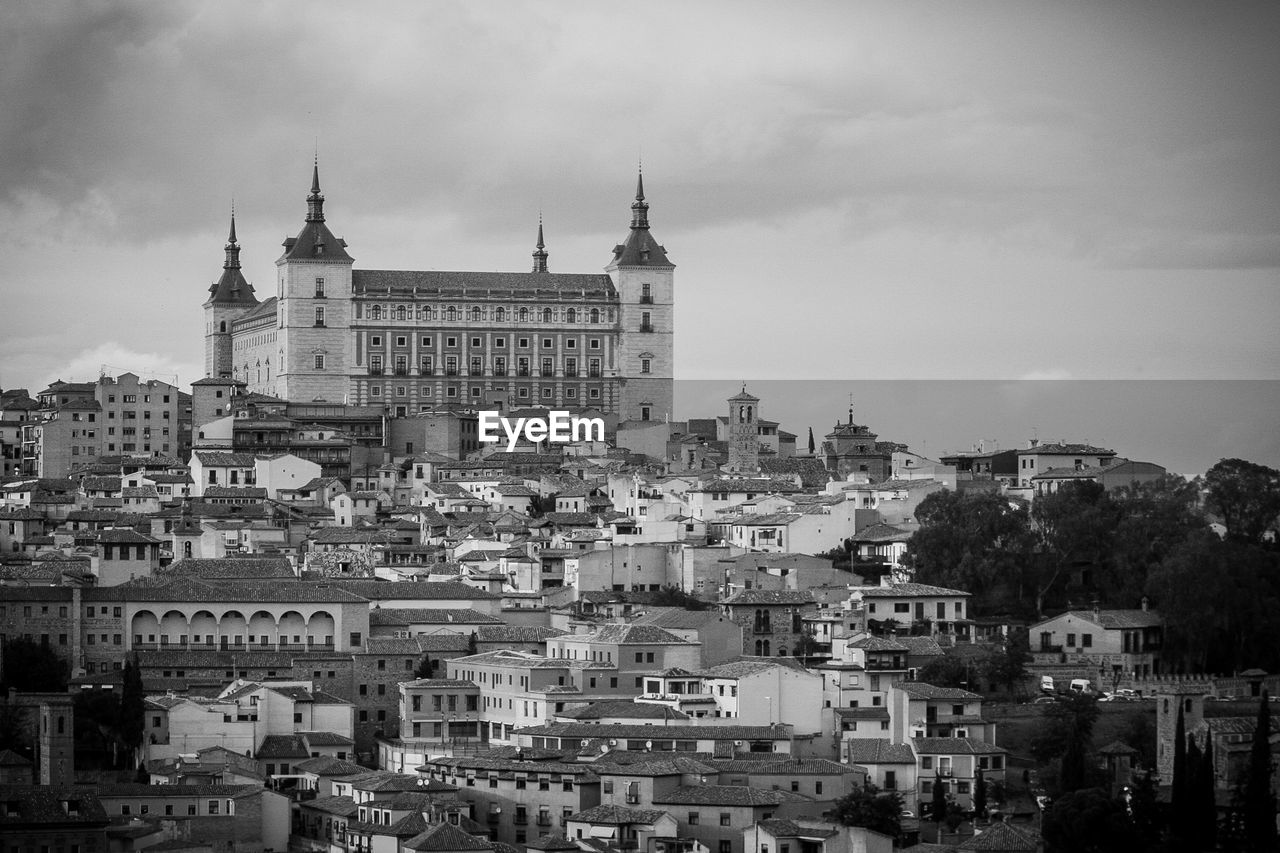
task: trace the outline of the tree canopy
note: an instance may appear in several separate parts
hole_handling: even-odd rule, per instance
[[[1230,539],[1241,542],[1260,544],[1269,529],[1274,531],[1280,511],[1280,471],[1266,466],[1234,458],[1220,460],[1204,475],[1207,508],[1220,517]]]
[[[885,792],[873,785],[868,784],[835,801],[834,806],[834,813],[837,820],[847,826],[859,826],[896,838],[901,832],[901,816],[903,805],[901,795],[894,791]]]

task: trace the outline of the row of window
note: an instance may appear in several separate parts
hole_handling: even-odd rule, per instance
[[[645,310],[641,315],[639,330],[643,332],[650,332],[654,331],[651,312]],[[321,327],[326,326],[326,310],[324,306],[315,306],[314,311],[314,326]],[[549,316],[549,308],[544,314],[544,322],[552,322]],[[445,320],[456,320],[457,316],[447,316]],[[527,317],[519,317],[520,321],[527,321]],[[279,321],[283,324],[283,312]],[[380,315],[369,319],[381,319]],[[598,323],[599,319],[595,319],[590,322]],[[576,319],[565,321],[567,322],[576,322]],[[598,313],[598,309],[593,309],[593,313]],[[435,319],[420,317],[416,319]],[[527,312],[527,309],[521,309],[522,312]],[[573,313],[573,309],[569,309],[569,313]],[[612,316],[612,312],[610,312],[610,323]],[[448,312],[454,311],[451,307]]]
[[[533,359],[529,356],[519,356],[514,359],[515,376],[531,376]],[[487,375],[485,359],[481,356],[471,356],[468,362],[468,375],[477,376]],[[419,358],[418,374],[433,375],[440,363],[429,355],[424,355]],[[443,360],[444,376],[458,376],[461,362],[459,356],[446,356]],[[409,375],[409,356],[395,355],[391,367],[394,375]],[[383,355],[373,353],[369,358],[369,372],[374,375],[383,374],[386,369]],[[495,356],[492,360],[492,375],[507,376],[509,362],[507,357]],[[554,376],[556,372],[556,361],[554,357],[542,357],[540,363],[541,376]],[[565,376],[579,376],[579,360],[575,357],[565,357],[563,367]],[[602,358],[588,358],[586,376],[596,378],[601,376]],[[647,356],[640,359],[640,373],[651,373],[653,357]],[[317,364],[322,364],[323,354],[316,354]]]
[[[522,400],[539,397],[547,401],[554,398],[554,387],[544,385],[539,392],[536,387],[532,389],[528,386],[518,386],[515,390],[515,396]],[[388,396],[407,398],[409,394],[409,388],[405,386],[397,386],[393,389],[377,385],[370,385],[369,390],[370,397],[381,397],[385,391]],[[449,399],[460,398],[459,387],[451,385],[445,388],[445,397]],[[601,388],[592,387],[587,390],[587,399],[598,401],[601,397]],[[484,389],[479,386],[470,386],[469,393],[471,398],[478,399],[483,395]],[[564,389],[564,394],[567,399],[577,399],[579,389],[571,386]],[[431,386],[421,386],[419,396],[429,398],[434,395]],[[407,407],[402,406],[397,408],[396,417],[407,417]],[[507,393],[507,387],[502,386],[491,389],[496,393]],[[419,410],[425,412],[431,409],[430,404],[421,404]],[[642,420],[648,420],[647,416],[642,416]]]
[[[449,349],[461,347],[461,338],[452,335],[442,337],[444,348]],[[534,339],[527,337],[517,337],[515,346],[519,349],[532,349]],[[434,339],[432,335],[421,335],[419,349],[432,349]],[[369,348],[379,348],[383,346],[382,335],[369,335]],[[485,340],[479,336],[471,336],[470,341],[470,349],[483,349]],[[493,349],[504,349],[508,346],[506,336],[498,336],[493,339]],[[588,338],[586,347],[591,350],[600,350],[602,346],[602,338]],[[394,338],[396,348],[408,347],[408,335],[399,335]],[[543,337],[541,343],[543,349],[552,349],[555,345],[555,338]],[[565,349],[577,349],[578,338],[569,337],[565,339]]]
[[[137,399],[138,395],[134,394],[121,395],[123,403],[137,403]],[[116,402],[116,394],[109,394],[107,400],[109,404]],[[170,403],[170,395],[165,393],[162,397],[162,402],[166,404]],[[151,394],[143,395],[143,403],[151,403]]]
[[[571,307],[562,311],[546,307],[539,310],[523,306],[509,311],[501,306],[490,309],[475,305],[466,310],[452,305],[437,309],[427,306],[415,308],[403,305],[389,306],[371,305],[366,308],[358,302],[355,317],[373,320],[416,321],[479,322],[489,320],[500,323],[510,320],[517,322],[528,322],[539,320],[544,323],[562,322],[571,324],[581,322],[592,324],[614,321],[613,309],[592,308],[579,310]],[[318,281],[317,298],[323,298],[323,291]],[[646,292],[642,297],[642,303],[649,304],[652,300],[645,300]]]

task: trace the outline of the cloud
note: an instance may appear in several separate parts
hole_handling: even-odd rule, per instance
[[[145,379],[156,379],[185,387],[203,375],[203,365],[190,362],[175,362],[171,356],[155,352],[140,352],[116,341],[109,341],[88,349],[84,349],[72,356],[59,367],[46,373],[41,381],[41,389],[56,380],[75,381],[92,381],[103,375],[117,376],[125,372],[132,372]]]

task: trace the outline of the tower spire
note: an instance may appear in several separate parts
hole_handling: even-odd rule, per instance
[[[313,163],[313,179],[310,193],[307,198],[308,210],[306,221],[311,222],[324,222],[323,205],[324,197],[321,193],[318,172],[318,153]]]
[[[224,269],[230,270],[240,268],[239,254],[240,250],[237,241],[235,221],[234,202],[232,204],[230,226],[228,240],[225,246],[226,256],[224,263]]]
[[[638,171],[636,198],[631,207],[633,213],[633,217],[631,225],[631,229],[649,229],[649,224],[647,218],[647,214],[649,206],[645,200],[643,185],[642,169]]]
[[[548,272],[547,262],[548,254],[545,249],[542,215],[540,211],[539,216],[538,232],[535,252],[531,254],[534,259],[533,270],[534,273],[544,273]]]

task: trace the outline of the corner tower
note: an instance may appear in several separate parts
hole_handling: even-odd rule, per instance
[[[663,419],[673,414],[674,266],[667,257],[665,250],[651,235],[641,173],[638,179],[630,229],[625,241],[614,248],[614,257],[606,268],[619,294],[619,323],[615,367],[620,378],[620,396],[617,411],[620,418],[630,420]]]
[[[236,236],[235,215],[232,211],[229,235],[225,248],[225,260],[221,277],[209,287],[209,297],[204,304],[206,329],[205,340],[205,376],[215,378],[231,377],[233,368],[232,334],[231,329],[233,321],[259,304],[252,287],[243,277],[239,256],[240,250]]]
[[[279,374],[279,396],[292,402],[326,401],[332,403],[343,403],[349,390],[349,334],[352,312],[352,274],[353,260],[346,250],[346,242],[333,234],[325,222],[317,162],[313,166],[313,178],[304,225],[298,235],[283,241],[284,252],[277,262],[277,335]]]

